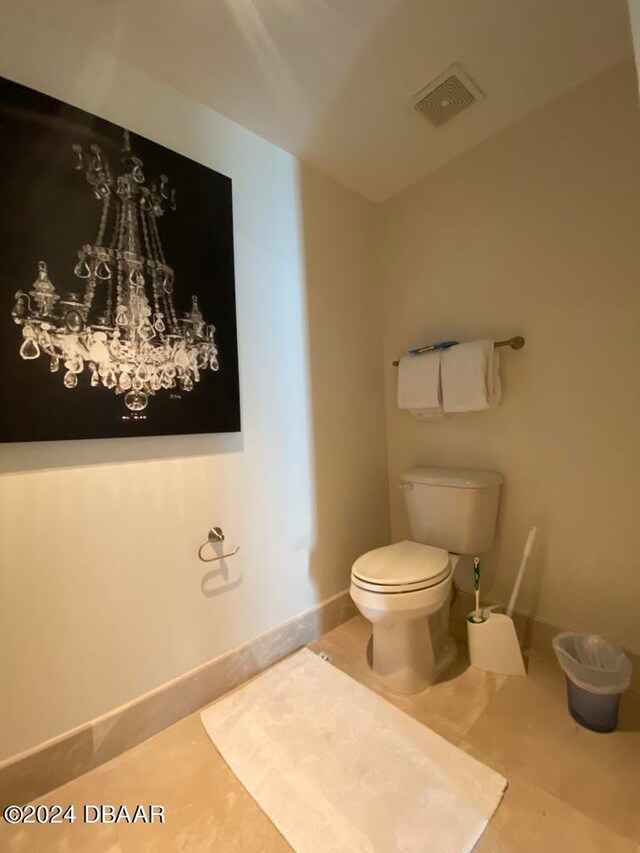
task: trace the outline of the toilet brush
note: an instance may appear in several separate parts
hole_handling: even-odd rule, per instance
[[[483,618],[480,609],[480,559],[476,556],[474,559],[474,579],[475,601],[475,613],[472,618],[473,622],[478,623],[482,622]]]
[[[479,606],[479,572],[476,590],[476,610],[467,617],[467,626],[470,663],[480,669],[504,675],[527,675],[512,617],[515,604],[537,532],[537,527],[531,527],[527,539],[506,614],[496,613],[495,606],[483,609],[478,620]]]

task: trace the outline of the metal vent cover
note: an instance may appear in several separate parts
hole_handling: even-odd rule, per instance
[[[418,93],[415,97],[413,103],[415,109],[436,127],[440,127],[457,115],[484,97],[482,92],[458,64],[452,66]]]

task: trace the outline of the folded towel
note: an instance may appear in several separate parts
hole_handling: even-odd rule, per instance
[[[442,409],[440,383],[440,369],[442,350],[438,350],[418,355],[406,355],[400,359],[398,370],[398,408],[405,409],[427,411],[434,413],[436,417],[442,416]]]
[[[458,345],[444,351],[441,365],[442,405],[445,412],[458,412],[477,411],[495,407],[501,402],[501,387],[499,375],[499,351],[495,348],[493,339],[484,339],[468,343]]]

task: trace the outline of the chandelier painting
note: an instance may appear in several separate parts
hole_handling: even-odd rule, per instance
[[[88,151],[75,142],[76,170],[82,171],[102,209],[95,242],[81,246],[73,271],[78,289],[60,296],[49,278],[46,260],[38,261],[38,276],[28,293],[19,289],[11,316],[22,328],[23,341],[18,352],[25,361],[48,357],[50,372],[57,373],[64,367],[63,384],[68,389],[76,388],[82,375],[90,374],[90,386],[101,386],[123,396],[125,406],[134,413],[146,409],[150,395],[179,386],[182,391],[191,392],[204,370],[218,371],[219,365],[214,326],[205,322],[196,296],[192,296],[191,310],[178,317],[174,301],[174,271],[165,258],[157,220],[176,207],[176,193],[165,174],[147,183],[143,162],[131,150],[129,133],[125,129],[120,174],[115,173],[98,145],[93,143]]]
[[[0,78],[0,190],[6,215],[0,218],[0,441],[18,441],[237,431],[240,427],[231,192],[231,179],[138,135],[40,93]]]

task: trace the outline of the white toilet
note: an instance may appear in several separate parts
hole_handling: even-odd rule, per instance
[[[410,694],[426,689],[455,658],[456,646],[449,633],[449,603],[453,572],[461,554],[478,555],[490,549],[493,542],[502,475],[494,472],[418,467],[404,473],[401,478],[413,541],[405,541],[368,552],[356,560],[352,568],[350,594],[359,611],[373,624],[373,669],[380,681],[395,691]]]

